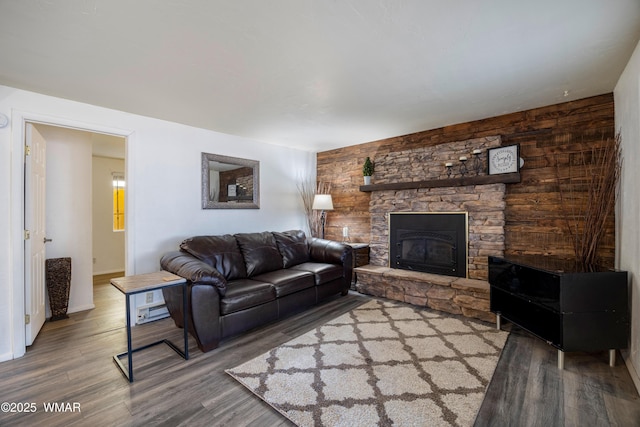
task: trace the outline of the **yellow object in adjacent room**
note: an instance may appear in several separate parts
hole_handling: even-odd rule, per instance
[[[124,231],[125,215],[125,182],[123,174],[113,174],[113,231]]]

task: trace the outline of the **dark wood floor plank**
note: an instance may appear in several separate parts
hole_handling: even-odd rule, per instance
[[[538,363],[534,358],[536,354],[533,347],[534,341],[522,337],[520,331],[516,330],[509,337],[501,355],[499,362],[486,394],[485,401],[479,411],[475,425],[479,426],[500,425],[509,425],[510,421],[526,418],[528,409],[526,396],[530,377],[530,370],[537,369]]]
[[[633,400],[628,400],[624,398],[620,398],[614,395],[606,393],[604,396],[605,406],[607,411],[607,415],[610,425],[615,426],[619,426],[640,427],[640,412],[639,408],[640,404],[637,399]]]
[[[565,370],[557,370],[557,350],[551,346],[512,325],[508,325],[512,330],[477,417],[475,426],[499,426],[508,425],[549,427],[558,426],[640,426],[640,399],[626,368],[620,359],[614,368],[608,366],[608,352],[588,353],[575,352],[565,354]]]
[[[552,347],[531,345],[531,362],[528,368],[528,375],[522,410],[521,421],[529,425],[544,427],[565,425],[564,408],[564,386],[561,373],[557,368],[557,351]],[[544,411],[539,410],[544,407]]]
[[[185,361],[164,344],[134,354],[134,384],[129,384],[112,361],[112,355],[126,350],[124,296],[110,285],[107,276],[93,286],[96,309],[70,315],[69,319],[46,323],[41,333],[23,358],[0,363],[0,402],[35,402],[39,412],[28,414],[0,413],[0,426],[135,426],[146,425],[173,426],[291,426],[291,423],[224,372],[322,324],[368,301],[369,297],[353,293],[309,309],[285,319],[223,342],[220,348],[208,353],[199,352],[193,339],[189,340],[190,360]],[[559,426],[590,425],[640,426],[640,400],[622,360],[613,368],[608,367],[606,354],[567,353],[564,371],[557,371],[555,349],[515,327],[508,340],[477,417],[475,426]],[[174,326],[170,318],[133,328],[134,346],[167,337],[182,347],[182,331]],[[44,413],[44,402],[80,403],[82,412]]]

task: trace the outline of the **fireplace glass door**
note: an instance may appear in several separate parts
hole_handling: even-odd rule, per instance
[[[396,268],[441,274],[459,277],[466,277],[467,271],[467,218],[466,213],[441,214],[431,213],[390,214],[390,267]]]

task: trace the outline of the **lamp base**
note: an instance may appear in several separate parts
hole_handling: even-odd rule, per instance
[[[325,225],[326,217],[326,213],[323,209],[323,211],[321,211],[321,239],[324,239],[325,237]]]

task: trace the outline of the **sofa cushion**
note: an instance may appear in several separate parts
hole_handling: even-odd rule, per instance
[[[321,263],[307,262],[291,267],[292,270],[299,270],[311,272],[315,276],[315,285],[320,285],[342,277],[343,275],[343,267],[339,265]]]
[[[277,299],[276,298],[275,290],[272,284],[249,279],[240,279],[229,282],[227,286],[227,290],[225,295],[220,302],[220,313],[224,315],[249,308]]]
[[[248,278],[249,277],[272,271],[283,269],[283,260],[278,249],[275,238],[271,232],[263,232],[261,233],[241,233],[234,235],[237,241],[244,258]]]
[[[278,248],[283,258],[283,267],[288,268],[301,263],[309,261],[309,250],[304,232],[300,230],[289,230],[291,231],[279,232],[272,232],[277,243]]]
[[[282,269],[252,277],[253,279],[265,282],[271,283],[274,287],[278,298],[282,296],[291,294],[304,289],[311,288],[315,285],[314,275],[307,271],[287,269]]]
[[[233,280],[247,277],[243,255],[234,236],[230,235],[223,235],[219,236],[198,236],[184,240],[180,246],[181,249],[215,268],[228,280]]]

